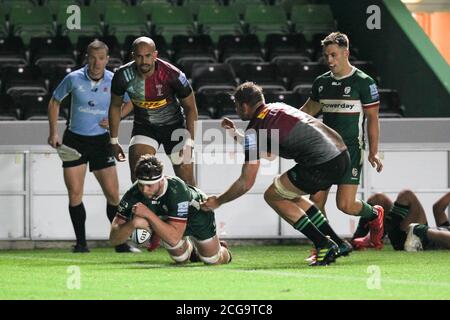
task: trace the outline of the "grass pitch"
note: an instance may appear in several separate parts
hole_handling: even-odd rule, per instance
[[[62,250],[0,251],[0,299],[173,299],[177,300],[208,299],[412,299],[450,299],[450,251],[431,251],[415,253],[395,252],[388,246],[380,252],[374,251],[353,252],[350,257],[339,258],[335,264],[325,267],[309,267],[304,259],[309,253],[310,245],[281,246],[242,246],[232,247],[233,263],[223,266],[205,266],[201,263],[191,263],[184,265],[174,265],[163,248],[151,253],[145,252],[138,254],[117,254],[111,249],[93,249],[89,254],[75,254]]]

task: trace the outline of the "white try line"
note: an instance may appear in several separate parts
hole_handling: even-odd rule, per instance
[[[272,276],[285,277],[309,279],[322,279],[349,282],[366,282],[370,275],[358,277],[356,276],[347,276],[318,274],[305,274],[297,272],[278,271],[258,270],[234,269],[219,268],[220,272],[239,273],[246,273],[258,275],[268,275]],[[0,259],[4,258],[14,260],[39,260],[63,262],[76,263],[80,263],[103,264],[104,262],[97,260],[89,260],[60,258],[34,257],[11,255],[5,254],[7,255],[0,254]],[[405,280],[393,279],[382,276],[381,282],[387,284],[410,285],[433,287],[441,287],[450,288],[450,282],[421,281]],[[123,264],[134,267],[149,268],[160,268],[171,269],[175,268],[181,270],[199,270],[215,272],[216,268],[214,270],[209,268],[206,266],[195,266],[184,268],[180,265],[154,264],[140,263],[132,262],[128,263],[124,262]],[[332,269],[339,266],[333,266]],[[113,264],[115,261],[111,261]]]

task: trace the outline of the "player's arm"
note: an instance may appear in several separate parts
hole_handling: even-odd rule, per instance
[[[449,205],[450,203],[450,192],[449,192],[439,199],[433,206],[433,212],[435,219],[435,221],[437,226],[441,226],[445,224],[445,223],[449,221],[445,211]]]
[[[146,206],[139,202],[133,206],[133,212],[136,217],[140,217],[145,219],[149,224],[151,228],[154,232],[160,236],[160,238],[171,246],[175,246],[179,243],[182,238],[186,228],[187,218],[179,221],[170,219],[166,222],[162,220],[151,210]]]
[[[202,205],[202,210],[213,210],[226,203],[234,200],[238,198],[250,190],[253,186],[255,182],[258,170],[259,170],[260,163],[259,159],[254,161],[245,162],[242,168],[241,174],[239,178],[231,185],[229,189],[217,197],[215,196],[208,197],[207,201]]]
[[[48,144],[54,148],[55,148],[62,143],[59,141],[58,130],[57,121],[58,121],[60,106],[60,102],[58,101],[53,97],[49,100],[48,108],[49,130]]]
[[[364,112],[367,118],[367,126],[369,146],[369,154],[368,159],[371,164],[377,171],[377,172],[381,172],[383,167],[382,161],[379,158],[378,153],[379,131],[379,122],[378,109],[378,105],[374,107],[366,108],[365,107]]]
[[[302,111],[312,116],[316,116],[322,109],[322,104],[321,106],[320,102],[312,100],[313,99],[309,98],[308,99],[305,103],[300,109]]]
[[[195,140],[195,124],[198,119],[198,112],[196,104],[195,97],[193,92],[191,92],[188,96],[182,99],[181,100],[181,105],[183,108],[186,118],[186,127],[188,131],[190,134],[191,139]]]
[[[234,140],[241,144],[243,144],[245,135],[237,129],[233,121],[230,119],[226,117],[225,116],[221,123],[222,128],[224,128],[227,132],[229,134],[233,137]]]
[[[128,240],[131,234],[134,229],[144,229],[149,230],[149,223],[144,219],[140,217],[133,217],[133,219],[128,221],[128,220],[124,218],[117,214],[116,216],[111,224],[111,227],[109,239],[111,245],[116,246],[121,244]]]
[[[123,101],[123,98],[111,92],[111,99],[108,116],[109,126],[110,131],[111,143],[115,157],[118,161],[122,162],[126,160],[126,157],[124,153],[122,148],[119,143],[118,138],[119,127],[121,118],[121,113]]]
[[[121,119],[123,119],[132,111],[134,107],[132,102],[130,101],[126,102],[125,101],[122,105],[121,112]]]

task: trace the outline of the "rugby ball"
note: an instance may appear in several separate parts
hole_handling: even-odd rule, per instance
[[[134,229],[130,237],[131,240],[135,243],[139,245],[143,244],[144,243],[149,240],[152,234],[152,232],[145,229]]]

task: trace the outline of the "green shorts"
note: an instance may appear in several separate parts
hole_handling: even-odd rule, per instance
[[[351,163],[344,175],[338,183],[338,185],[343,184],[348,184],[359,185],[360,181],[361,171],[363,162],[364,152],[357,144],[352,146],[347,146],[350,155],[350,159]]]
[[[206,240],[211,238],[215,236],[216,232],[215,213],[210,211],[194,210],[196,211],[189,212],[188,220],[186,229],[183,236],[191,236],[198,240]]]

